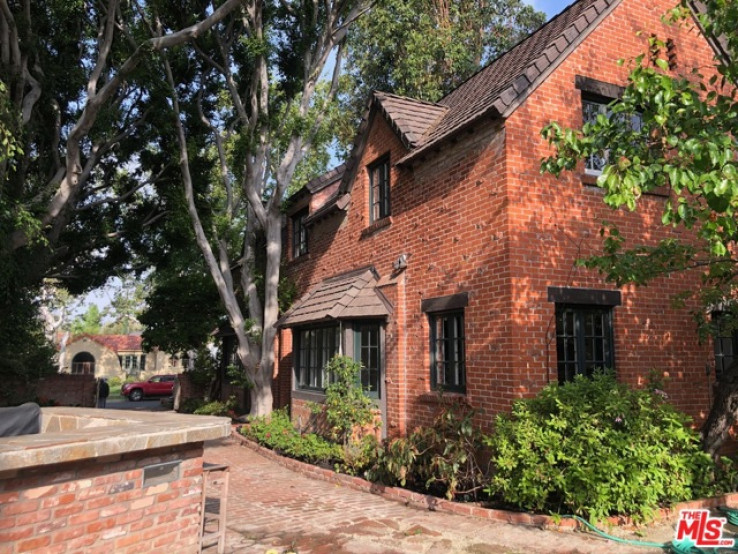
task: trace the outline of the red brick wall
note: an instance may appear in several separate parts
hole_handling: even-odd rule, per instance
[[[508,409],[512,400],[533,394],[548,382],[557,380],[554,305],[547,301],[547,286],[614,288],[595,274],[575,267],[575,258],[600,250],[599,228],[603,219],[619,222],[629,236],[653,241],[668,234],[660,225],[661,198],[648,198],[636,214],[614,213],[604,206],[600,190],[582,185],[580,174],[558,180],[539,174],[540,159],[549,153],[539,131],[552,119],[573,127],[581,124],[581,92],[574,87],[575,74],[624,85],[627,69],[617,67],[616,58],[644,51],[650,32],[675,39],[682,67],[692,60],[705,67],[712,53],[697,33],[663,26],[659,17],[673,6],[670,0],[647,1],[625,0],[505,123],[487,120],[410,168],[391,167],[391,224],[378,229],[369,227],[367,166],[389,152],[392,164],[407,152],[381,115],[371,123],[366,149],[360,159],[347,213],[323,220],[310,229],[309,255],[287,263],[286,274],[297,283],[301,294],[324,278],[372,264],[382,277],[382,290],[395,306],[386,330],[387,426],[390,435],[401,434],[416,425],[430,423],[439,405],[430,388],[427,316],[421,312],[421,300],[468,291],[469,304],[465,311],[468,403],[484,411],[483,422],[490,425],[495,413]],[[615,309],[616,371],[623,380],[641,385],[652,367],[670,376],[667,390],[677,405],[699,419],[708,407],[704,365],[711,362],[709,346],[699,346],[688,312],[670,310],[668,295],[696,282],[676,276],[640,290],[623,288],[623,306]],[[403,253],[408,255],[407,270],[392,279],[392,263]],[[280,371],[291,369],[287,341],[281,346]],[[302,411],[303,400],[293,400],[293,414]],[[648,24],[641,38],[634,34]]]
[[[202,491],[202,443],[186,447],[161,449],[81,462],[67,463],[22,470],[10,475],[0,473],[0,552],[11,554],[23,552],[99,554],[180,553],[195,553],[199,551],[200,510]],[[143,488],[143,467],[154,464],[182,459],[179,480]]]
[[[77,406],[82,407],[95,407],[97,381],[93,375],[77,374],[51,374],[37,381],[26,384],[19,382],[6,383],[7,390],[13,391],[8,398],[0,395],[0,405],[3,405],[3,401],[16,404],[20,401],[37,401],[43,405]]]
[[[574,266],[574,259],[601,251],[600,226],[604,220],[617,224],[630,244],[651,244],[668,237],[684,237],[684,231],[662,227],[660,218],[666,198],[652,195],[644,197],[635,213],[611,210],[602,202],[602,190],[583,183],[583,166],[557,180],[539,173],[540,159],[551,153],[537,131],[553,120],[571,128],[582,125],[581,91],[574,89],[575,76],[579,75],[621,85],[627,82],[628,67],[616,64],[619,58],[632,58],[648,50],[647,39],[653,32],[662,39],[672,38],[676,44],[680,71],[687,72],[693,67],[709,68],[714,53],[695,29],[661,24],[660,17],[674,5],[670,0],[648,1],[629,0],[622,3],[507,121],[508,196],[510,219],[515,222],[510,239],[514,298],[512,323],[516,340],[510,346],[517,368],[519,390],[523,394],[534,392],[550,378],[556,380],[555,366],[556,358],[554,304],[545,301],[547,286],[614,288],[595,273]],[[698,344],[695,326],[687,310],[671,309],[670,298],[680,291],[695,290],[699,285],[699,276],[681,274],[656,281],[643,288],[625,287],[621,289],[623,306],[615,308],[615,361],[618,378],[642,386],[652,368],[669,377],[665,388],[677,406],[698,419],[704,417],[708,404],[708,380],[705,373],[706,365],[713,366],[711,346]]]
[[[93,375],[54,374],[44,378],[39,381],[37,387],[37,394],[40,399],[47,399],[52,400],[62,406],[71,406],[94,407],[95,403],[97,382]]]

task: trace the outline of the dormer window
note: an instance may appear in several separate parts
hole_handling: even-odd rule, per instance
[[[308,231],[304,222],[308,215],[308,210],[306,209],[299,212],[292,217],[292,234],[293,258],[299,257],[308,253]]]
[[[390,215],[390,164],[389,155],[372,164],[369,168],[370,190],[369,200],[370,208],[370,223],[373,223]]]

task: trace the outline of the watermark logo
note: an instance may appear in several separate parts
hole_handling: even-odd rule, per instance
[[[676,542],[691,544],[697,547],[734,547],[735,539],[723,539],[723,528],[726,523],[726,518],[716,517],[711,517],[709,510],[703,509],[696,509],[694,510],[682,510],[680,511],[676,529]]]

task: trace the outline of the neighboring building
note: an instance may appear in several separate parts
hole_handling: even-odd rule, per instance
[[[97,335],[83,334],[71,338],[66,345],[64,358],[67,362],[60,371],[75,374],[92,374],[98,377],[134,377],[138,379],[148,378],[153,375],[179,373],[185,369],[187,361],[155,349],[150,352],[143,352],[141,335]]]
[[[666,26],[660,18],[674,5],[672,0],[580,0],[435,104],[375,92],[348,163],[320,178],[293,196],[287,216],[286,275],[297,284],[301,297],[281,319],[278,349],[279,388],[290,393],[294,420],[309,420],[308,401],[321,401],[326,380],[323,364],[338,351],[363,362],[361,380],[379,405],[388,435],[404,434],[415,425],[429,423],[437,409],[441,390],[483,411],[482,422],[488,425],[517,398],[532,396],[548,383],[566,381],[597,366],[613,367],[620,381],[643,386],[651,369],[668,376],[666,390],[675,404],[698,419],[705,416],[714,379],[712,346],[699,344],[694,325],[686,311],[671,309],[669,296],[699,284],[699,276],[672,275],[644,288],[617,288],[596,273],[577,266],[575,259],[601,250],[600,226],[604,220],[616,223],[628,238],[654,242],[682,231],[660,225],[665,194],[644,197],[637,213],[609,210],[602,201],[603,192],[593,184],[603,162],[593,159],[559,179],[539,174],[540,160],[551,152],[539,131],[551,121],[576,128],[621,93],[629,68],[615,61],[649,51],[648,38],[653,34],[668,42],[675,73],[712,66],[714,51],[696,27]]]

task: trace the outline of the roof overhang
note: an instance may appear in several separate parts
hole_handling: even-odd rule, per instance
[[[370,267],[349,272],[324,280],[309,291],[289,309],[277,323],[277,327],[294,327],[348,319],[387,318],[393,311],[392,305],[377,287],[379,278],[375,270]]]

